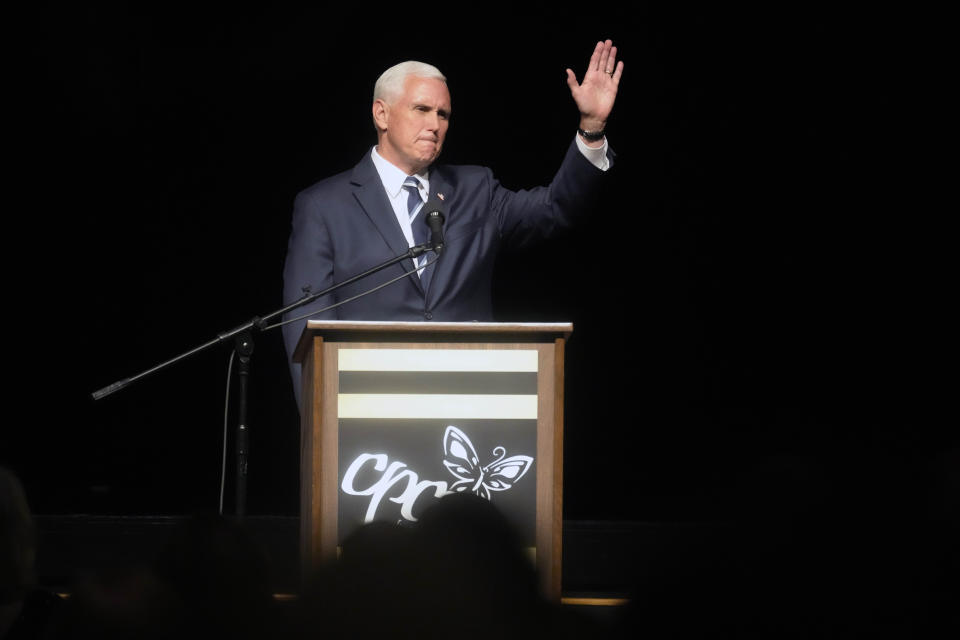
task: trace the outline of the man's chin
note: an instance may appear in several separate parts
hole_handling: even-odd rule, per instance
[[[440,154],[440,149],[438,148],[428,153],[423,153],[418,156],[418,159],[424,168],[428,166],[434,162],[438,158]]]

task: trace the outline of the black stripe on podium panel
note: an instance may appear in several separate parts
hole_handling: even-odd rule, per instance
[[[485,394],[512,395],[537,395],[537,372],[453,372],[439,371],[417,372],[395,371],[340,371],[339,375],[340,393],[345,394]]]

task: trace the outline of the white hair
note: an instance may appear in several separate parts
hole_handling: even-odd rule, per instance
[[[405,81],[408,76],[413,76],[436,79],[446,82],[445,76],[435,67],[426,63],[415,61],[406,61],[391,67],[382,73],[375,84],[373,97],[374,101],[381,99],[388,103],[396,99],[403,93]]]

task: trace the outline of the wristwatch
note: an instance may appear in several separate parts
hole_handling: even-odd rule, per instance
[[[605,135],[605,130],[590,132],[586,131],[581,128],[578,128],[578,133],[585,139],[589,141],[597,141],[603,139]]]

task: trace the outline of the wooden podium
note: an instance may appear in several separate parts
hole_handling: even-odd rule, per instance
[[[293,357],[302,366],[301,456],[301,557],[304,571],[309,571],[320,562],[335,557],[341,541],[361,524],[374,520],[415,521],[417,514],[445,493],[471,491],[491,500],[512,523],[533,554],[545,597],[559,602],[561,585],[564,346],[572,331],[572,324],[309,321]]]

